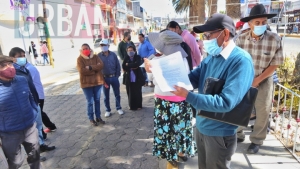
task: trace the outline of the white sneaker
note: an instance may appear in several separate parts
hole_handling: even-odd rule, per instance
[[[118,110],[117,110],[120,115],[123,115],[125,113],[120,109]]]
[[[109,117],[110,116],[110,112],[105,111],[107,112],[105,112],[105,117]]]

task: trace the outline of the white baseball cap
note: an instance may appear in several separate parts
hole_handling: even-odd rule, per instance
[[[109,40],[107,39],[102,39],[100,42],[100,46],[101,44],[108,45],[109,45]]]
[[[242,27],[241,31],[243,31],[250,28],[248,22],[244,23],[243,27]]]

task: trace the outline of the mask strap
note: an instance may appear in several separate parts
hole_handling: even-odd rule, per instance
[[[221,34],[224,30],[222,30],[216,39],[218,39],[219,38]],[[220,47],[224,48],[223,47],[223,43],[224,44],[225,41],[223,41],[222,45]]]
[[[222,30],[216,39],[218,39],[219,38],[221,34],[224,30]]]

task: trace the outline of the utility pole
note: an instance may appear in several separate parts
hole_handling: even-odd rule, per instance
[[[45,0],[42,1],[43,7],[43,14],[45,25],[45,31],[46,39],[48,46],[48,52],[50,63],[50,64],[54,69],[54,64],[52,54],[52,46],[50,37],[48,27],[48,22],[46,10],[46,5]]]
[[[114,29],[113,33],[114,43],[116,46],[118,41],[117,40],[117,19],[116,21],[117,17],[116,18],[117,10],[117,2],[116,0],[113,8],[111,8],[112,14],[112,16],[114,20],[114,26],[113,24],[114,28],[112,29]]]

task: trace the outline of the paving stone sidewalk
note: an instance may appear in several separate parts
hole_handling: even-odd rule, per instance
[[[80,88],[78,79],[64,84],[56,85],[54,84],[47,87],[44,112],[45,111],[52,121],[56,124],[58,128],[55,132],[48,134],[47,144],[56,146],[56,150],[40,154],[48,159],[42,163],[43,167],[47,169],[54,169],[58,168],[67,169],[71,168],[78,169],[86,168],[97,169],[150,169],[165,168],[165,163],[152,156],[153,122],[153,88],[143,88],[143,109],[139,111],[132,111],[128,110],[128,103],[124,85],[121,85],[121,104],[125,114],[121,116],[115,111],[114,97],[111,92],[111,100],[112,116],[108,118],[104,118],[105,108],[103,102],[103,93],[101,97],[101,115],[107,124],[94,127],[91,126],[86,114],[86,105],[85,98]],[[26,164],[22,168],[29,168]]]

